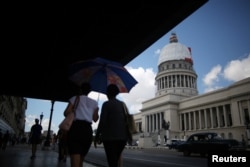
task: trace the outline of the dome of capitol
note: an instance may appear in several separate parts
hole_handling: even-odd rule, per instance
[[[159,65],[164,62],[172,60],[192,60],[191,51],[191,49],[182,44],[178,43],[178,41],[177,37],[175,33],[172,33],[170,39],[170,43],[163,47],[163,49],[162,49],[159,57],[158,64]]]

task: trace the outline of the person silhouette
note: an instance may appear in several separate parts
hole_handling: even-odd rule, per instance
[[[122,160],[123,162],[122,153],[123,151],[127,142],[132,142],[132,137],[129,131],[128,127],[126,123],[126,119],[125,112],[124,108],[127,107],[125,103],[117,99],[116,97],[119,93],[119,88],[114,84],[110,84],[107,88],[107,93],[108,101],[104,102],[102,106],[101,111],[100,121],[96,132],[96,136],[94,141],[94,145],[96,148],[96,145],[100,139],[99,138],[101,137],[104,148],[109,166],[110,167],[115,167],[122,166]]]
[[[31,127],[30,136],[30,142],[32,146],[32,154],[30,158],[33,159],[36,157],[37,145],[40,144],[41,140],[41,135],[42,127],[39,123],[39,119],[36,118],[35,120],[35,124]]]
[[[8,144],[10,137],[9,131],[7,130],[4,135],[2,141],[2,150],[6,150],[6,148]]]
[[[71,167],[82,167],[84,159],[88,152],[91,146],[93,138],[92,122],[97,122],[99,118],[98,111],[99,109],[97,101],[89,97],[88,96],[88,95],[91,91],[91,87],[89,83],[83,83],[81,86],[80,94],[77,95],[70,98],[67,106],[64,112],[64,117],[68,114],[73,111],[74,103],[77,98],[79,99],[78,105],[76,106],[75,113],[75,117],[73,122],[68,132],[67,131],[68,148],[68,152],[70,156],[71,163]]]

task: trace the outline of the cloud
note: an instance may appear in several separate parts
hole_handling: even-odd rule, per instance
[[[156,74],[154,73],[153,68],[147,68],[145,69],[141,67],[137,68],[129,67],[125,67],[138,82],[138,84],[133,87],[129,93],[126,93],[120,94],[120,97],[125,101],[128,106],[130,113],[139,113],[142,106],[142,102],[149,99],[154,97],[155,93],[155,78]]]
[[[215,86],[213,87],[208,87],[204,89],[204,92],[209,92],[219,89],[224,87],[219,86]]]
[[[219,81],[219,76],[221,72],[222,67],[220,65],[216,65],[218,66],[213,67],[209,73],[205,75],[205,77],[203,79],[204,84],[209,87],[212,87],[215,83]]]
[[[209,92],[218,89],[222,88],[224,86],[220,86],[217,84],[221,84],[223,83],[218,81],[222,81],[224,79],[228,81],[232,81],[234,82],[250,77],[250,54],[248,54],[248,56],[242,59],[234,60],[230,60],[232,61],[228,62],[223,71],[221,65],[218,65],[212,68],[209,73],[207,73],[203,79],[203,83],[204,83],[206,87],[204,90],[204,92]]]
[[[35,118],[38,118],[34,115],[28,115],[27,117],[26,115],[25,122],[25,127],[26,131],[30,131],[31,126],[35,123]]]
[[[240,60],[233,60],[229,62],[226,66],[224,70],[224,78],[230,81],[238,81],[248,77],[250,77],[250,53],[247,57]]]
[[[161,49],[157,49],[154,53],[157,55],[160,55]]]

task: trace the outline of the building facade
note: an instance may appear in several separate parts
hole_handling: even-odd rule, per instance
[[[27,108],[27,101],[26,99],[22,97],[18,97],[1,95],[0,98],[0,129],[2,133],[4,133],[8,130],[10,134],[15,135],[16,137],[25,135],[24,134],[25,124],[25,112]]]
[[[151,147],[160,144],[166,144],[172,139],[182,139],[184,140],[193,133],[202,132],[216,132],[226,139],[230,139],[233,138],[250,144],[250,78],[239,81],[225,88],[200,95],[198,95],[197,84],[197,75],[193,67],[193,62],[191,53],[191,49],[179,43],[176,34],[173,32],[170,38],[170,43],[163,48],[159,58],[158,67],[158,72],[155,79],[157,91],[156,89],[155,97],[142,103],[142,108],[140,113],[134,115],[139,133],[133,137],[138,140],[141,147]]]

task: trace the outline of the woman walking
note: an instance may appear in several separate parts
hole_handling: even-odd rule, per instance
[[[102,106],[100,120],[97,130],[95,141],[95,146],[101,136],[109,166],[110,167],[121,167],[122,165],[122,152],[127,142],[132,140],[132,137],[129,132],[128,128],[126,124],[126,120],[124,107],[126,107],[125,103],[117,99],[116,97],[119,93],[119,90],[117,86],[113,84],[112,84],[107,87],[107,93],[108,101],[104,102]]]
[[[74,96],[70,98],[67,107],[64,112],[65,116],[71,112],[73,111],[74,104],[75,100],[79,99],[79,101],[75,110],[75,118],[71,127],[68,133],[68,152],[70,156],[71,163],[71,167],[82,167],[83,165],[84,158],[88,152],[90,148],[92,141],[93,133],[91,123],[92,125],[92,121],[96,122],[99,118],[98,111],[99,110],[97,101],[96,101],[86,96],[90,93],[91,89],[90,85],[87,83],[83,83],[81,87],[81,95]]]

